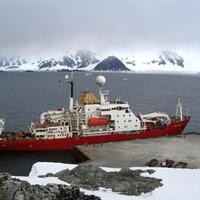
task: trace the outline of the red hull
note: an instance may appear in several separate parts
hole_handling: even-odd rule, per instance
[[[183,121],[173,122],[166,128],[160,129],[151,129],[151,126],[147,131],[138,133],[120,134],[101,135],[95,136],[87,136],[75,138],[49,139],[42,139],[20,140],[5,140],[7,141],[1,140],[0,143],[0,151],[31,151],[52,150],[62,150],[71,149],[78,145],[94,144],[118,141],[131,140],[138,139],[142,139],[154,137],[160,137],[181,134],[186,126],[190,119],[191,118],[186,118],[185,117]]]

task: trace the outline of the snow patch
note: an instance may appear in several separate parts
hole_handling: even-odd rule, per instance
[[[137,167],[132,167],[129,169],[135,170],[139,169],[143,170],[152,169],[156,171],[151,175],[147,173],[142,173],[143,176],[153,177],[157,178],[162,179],[163,186],[156,189],[152,192],[138,196],[127,196],[118,194],[111,191],[111,189],[100,188],[98,191],[92,191],[81,189],[86,194],[90,195],[93,194],[97,196],[100,196],[102,200],[145,200],[143,199],[152,200],[167,200],[171,199],[176,200],[186,200],[190,199],[192,200],[196,200],[200,199],[200,192],[199,188],[200,178],[200,169],[183,169],[161,168]],[[24,177],[20,176],[14,178],[27,181],[31,184],[38,184],[45,185],[49,183],[62,184],[69,185],[55,177],[51,177],[41,178],[37,177],[40,175],[44,175],[48,173],[56,173],[62,170],[67,169],[73,169],[78,165],[70,164],[59,163],[45,162],[38,162],[34,164],[28,177]],[[111,168],[103,167],[101,168],[107,171],[119,171],[119,168]]]

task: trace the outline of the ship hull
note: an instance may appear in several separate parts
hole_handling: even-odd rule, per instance
[[[27,140],[23,139],[17,140],[0,140],[0,151],[38,151],[45,150],[43,151],[54,150],[62,150],[71,149],[77,146],[78,145],[83,145],[94,144],[112,142],[129,140],[142,139],[156,137],[160,137],[177,135],[181,134],[188,123],[190,119],[191,118],[184,118],[182,121],[172,122],[168,127],[159,129],[154,129],[150,127],[146,131],[135,133],[128,133],[126,134],[122,133],[118,133],[106,135],[85,136],[68,138],[54,139],[33,139]]]

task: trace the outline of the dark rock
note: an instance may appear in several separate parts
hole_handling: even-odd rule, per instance
[[[46,200],[100,200],[100,198],[93,195],[86,195],[82,192],[80,191],[78,187],[71,187],[63,185],[49,184],[45,186],[37,185],[31,185],[27,182],[25,181],[21,181],[17,179],[12,179],[10,175],[5,173],[1,173],[0,176],[0,200],[39,200],[37,199]]]
[[[73,59],[68,56],[64,56],[63,59],[63,65],[66,66],[73,68],[76,64]]]
[[[173,167],[173,166],[175,162],[175,161],[168,159],[165,160],[165,161],[161,162],[160,166],[161,164],[161,167],[163,162],[165,163],[165,166],[163,167],[169,167],[167,168]]]
[[[155,172],[155,170],[151,170],[149,169],[145,171],[150,174],[156,173]]]
[[[99,63],[97,64],[93,70],[98,71],[130,71],[123,63],[123,62],[116,57],[114,56],[110,56],[108,57]]]
[[[91,64],[95,64],[99,62],[98,58],[97,60],[96,58],[92,52],[88,50],[81,50],[77,51],[77,52],[75,56],[75,58],[78,68],[82,68],[87,67]]]
[[[156,188],[162,186],[161,180],[153,178],[140,176],[142,175],[140,174],[146,172],[150,173],[154,173],[154,170],[142,171],[144,170],[133,170],[126,168],[120,170],[122,171],[116,172],[107,172],[100,168],[96,166],[90,165],[80,165],[75,168],[71,170],[64,170],[54,175],[56,176],[60,178],[60,179],[69,183],[72,185],[91,190],[97,190],[99,187],[110,188],[115,192],[118,192],[122,194],[129,195],[140,195],[141,193],[145,193],[150,192]]]
[[[182,57],[175,53],[171,51],[163,51],[162,53],[166,60],[168,60],[171,64],[175,65],[175,64],[179,66],[184,67],[184,59]]]
[[[159,57],[158,65],[166,65],[166,61],[160,56]]]
[[[158,164],[158,160],[156,159],[152,159],[144,165],[147,165],[145,166],[153,167],[157,165]]]
[[[183,162],[179,162],[173,166],[175,167],[173,168],[186,168],[188,164],[189,163]]]

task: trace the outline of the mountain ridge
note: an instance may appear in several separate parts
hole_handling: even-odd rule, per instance
[[[79,50],[73,54],[69,54],[59,58],[41,58],[34,60],[17,57],[0,57],[0,71],[25,71],[29,70],[36,71],[61,71],[65,70],[90,71],[97,71],[95,70],[104,71],[170,71],[181,71],[185,72],[190,71],[187,63],[185,57],[175,52],[171,51],[163,51],[156,53],[143,53],[133,52],[128,54],[120,55],[122,54],[115,55],[115,54],[102,57],[101,59],[99,56],[94,53],[88,50]]]

